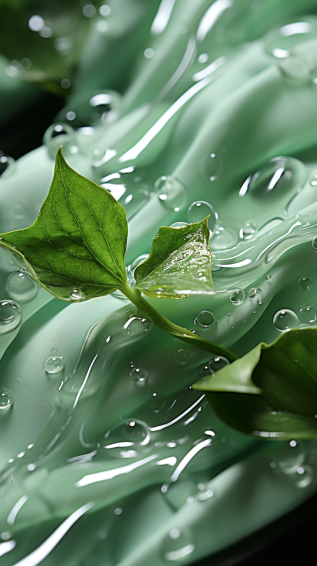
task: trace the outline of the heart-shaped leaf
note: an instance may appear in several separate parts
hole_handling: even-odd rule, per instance
[[[202,221],[179,228],[161,227],[153,240],[151,252],[147,260],[139,265],[134,272],[136,287],[147,295],[156,298],[181,298],[194,295],[211,294],[215,293],[212,283],[211,270],[212,258],[209,243],[208,217]]]
[[[258,436],[274,438],[308,438],[317,437],[317,328],[291,330],[285,333],[269,346],[261,343],[243,357],[224,367],[215,374],[198,381],[193,387],[207,392],[207,396],[213,409],[220,419],[242,432]]]
[[[126,283],[126,272],[124,258],[126,248],[128,228],[125,210],[107,191],[79,174],[69,167],[64,158],[60,148],[57,153],[54,174],[49,193],[34,224],[28,228],[0,235],[0,243],[10,249],[22,259],[33,277],[45,288],[58,298],[71,301],[81,300],[108,294]]]

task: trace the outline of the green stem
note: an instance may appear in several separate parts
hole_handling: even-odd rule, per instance
[[[217,355],[225,356],[230,362],[232,362],[239,358],[232,352],[218,345],[208,341],[196,334],[186,329],[171,322],[161,314],[153,307],[137,292],[126,283],[125,285],[120,288],[121,292],[136,306],[145,313],[149,315],[155,325],[167,333],[185,342]]]

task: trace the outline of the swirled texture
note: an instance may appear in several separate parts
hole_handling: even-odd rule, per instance
[[[177,323],[194,329],[204,337],[244,355],[260,341],[270,342],[290,327],[316,325],[317,147],[317,14],[314,0],[215,0],[164,0],[153,2],[119,0],[90,10],[92,27],[73,73],[74,93],[45,135],[45,145],[8,166],[0,181],[0,232],[30,226],[48,192],[56,151],[61,142],[69,165],[107,189],[125,206],[129,220],[127,272],[133,284],[133,270],[150,251],[153,236],[161,226],[203,220],[209,213],[215,296],[155,301],[156,308]],[[234,543],[293,508],[316,490],[316,448],[313,442],[272,443],[251,438],[227,428],[212,413],[202,394],[189,388],[199,377],[218,370],[227,361],[182,344],[158,330],[118,294],[66,306],[35,285],[2,250],[0,261],[0,345],[1,355],[0,426],[1,430],[0,553],[3,566],[46,564],[68,566],[161,566],[168,563],[189,564]]]

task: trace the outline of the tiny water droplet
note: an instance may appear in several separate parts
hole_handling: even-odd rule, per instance
[[[215,322],[215,318],[211,312],[207,310],[202,310],[204,311],[199,312],[197,316],[194,321],[194,323],[199,325],[201,327],[209,327]]]
[[[300,308],[300,315],[303,322],[307,324],[312,324],[316,323],[317,319],[317,309],[312,305],[305,305]]]
[[[0,151],[0,180],[4,180],[13,173],[14,173],[16,166],[15,160],[11,157],[4,153],[4,152]]]
[[[12,395],[12,393],[8,390],[2,387],[0,387],[0,417],[6,416],[9,412],[9,411],[13,404]]]
[[[256,227],[254,222],[250,221],[245,221],[239,231],[240,238],[246,240],[252,238],[256,231]]]
[[[305,290],[310,290],[313,285],[313,284],[312,280],[308,277],[303,277],[298,280],[298,285],[300,289]]]
[[[157,192],[158,197],[164,207],[170,210],[179,211],[183,209],[186,205],[187,199],[187,192],[183,184],[179,180],[174,177],[170,176],[163,176],[158,179],[155,183],[155,189]]]
[[[183,222],[176,222],[174,223],[169,227],[174,228],[182,228],[189,225],[187,224],[189,223]]]
[[[15,271],[9,275],[6,282],[6,290],[10,298],[22,302],[26,302],[32,299],[36,296],[37,292],[37,286],[29,276],[23,272]]]
[[[212,490],[207,488],[208,489],[204,488],[206,489],[201,490],[197,497],[198,501],[202,501],[203,502],[208,500],[212,498],[214,494]]]
[[[266,280],[268,281],[272,279],[272,276],[269,274],[268,273],[265,277]]]
[[[211,153],[208,157],[204,158],[201,164],[201,172],[203,177],[207,178],[212,182],[217,180],[220,176],[222,172],[223,168],[223,164],[221,158],[216,155],[215,153]]]
[[[286,309],[282,309],[275,314],[273,318],[273,323],[276,329],[282,332],[293,328],[297,328],[299,325],[299,321],[297,316],[292,310]]]
[[[212,206],[208,202],[202,201],[197,201],[192,203],[188,209],[188,213],[187,214],[189,223],[195,223],[200,222],[205,219],[210,214],[208,221],[208,226],[211,232],[213,232],[216,224],[217,215]]]
[[[237,289],[230,294],[230,300],[232,304],[237,305],[241,304],[244,302],[246,295],[244,290],[242,289]]]
[[[134,368],[130,373],[130,375],[133,379],[134,383],[139,387],[143,387],[146,383],[148,378],[148,373],[142,368]]]
[[[187,350],[183,349],[179,349],[175,355],[175,361],[180,365],[186,365],[188,362],[190,358],[190,354]]]
[[[74,152],[72,148],[77,148],[76,141],[76,133],[70,125],[61,123],[59,124],[52,124],[45,132],[43,138],[43,143],[46,147],[50,158],[55,159],[57,151],[62,144],[63,147],[63,154],[68,155]]]
[[[313,476],[313,470],[310,466],[306,465],[302,465],[304,466],[299,466],[293,476],[291,476],[294,481],[295,486],[301,489],[308,487],[311,484]]]
[[[7,300],[0,300],[0,334],[3,334],[12,331],[20,325],[22,321],[22,313],[19,305],[15,301]]]
[[[62,372],[64,370],[65,366],[64,362],[62,358],[58,356],[50,356],[45,362],[45,372],[52,375],[55,374]]]
[[[84,301],[85,299],[85,294],[79,289],[74,289],[71,294],[70,296],[70,300],[73,301]]]
[[[162,542],[162,549],[163,557],[168,561],[176,561],[181,560],[192,553],[195,549],[195,543],[194,545],[192,534],[187,530],[181,530],[177,528],[172,528],[169,532],[164,538]]]

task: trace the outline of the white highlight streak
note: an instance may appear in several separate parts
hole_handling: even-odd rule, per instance
[[[14,549],[16,545],[16,541],[12,540],[10,540],[10,541],[2,543],[0,543],[0,557]]]
[[[11,525],[13,524],[15,520],[18,513],[22,507],[26,502],[28,500],[28,496],[25,495],[20,498],[20,499],[14,506],[10,512],[7,519],[7,523]]]
[[[168,423],[154,427],[150,427],[149,431],[154,432],[166,428],[172,425],[180,420],[196,407],[203,399],[206,395],[202,395],[194,404],[187,409],[180,415]]]
[[[225,56],[221,56],[201,71],[194,74],[192,78],[195,82],[203,79],[211,74],[226,62],[226,58]]]
[[[73,408],[73,410],[76,406],[78,402],[83,389],[88,379],[94,364],[99,354],[96,354],[88,369],[88,370],[82,385],[79,390],[74,403]]]
[[[77,487],[83,487],[94,483],[111,479],[119,475],[122,475],[130,472],[136,469],[158,457],[158,454],[155,454],[144,459],[138,462],[119,468],[96,473],[85,476],[74,485]]]
[[[204,448],[211,445],[212,441],[211,439],[206,439],[192,448],[181,461],[173,473],[171,477],[171,481],[176,481],[181,473],[197,453]]]
[[[154,35],[158,35],[162,33],[166,28],[171,16],[175,2],[177,0],[162,0],[152,24],[151,29],[151,33]]]
[[[226,9],[230,8],[232,5],[232,0],[216,0],[207,10],[201,20],[199,24],[198,30],[196,36],[198,41],[203,41],[208,33]]]

